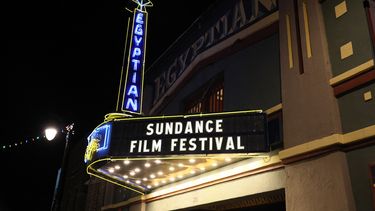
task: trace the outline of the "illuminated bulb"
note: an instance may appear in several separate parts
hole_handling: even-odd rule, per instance
[[[50,141],[54,139],[57,133],[57,130],[54,128],[47,128],[45,131],[45,135],[48,141]]]
[[[107,170],[111,173],[115,172],[114,171],[114,168],[110,168]]]
[[[134,170],[133,172],[132,170],[130,173],[131,176],[134,176],[135,174]]]
[[[127,179],[128,177],[128,175],[123,175],[123,178]]]
[[[181,163],[179,163],[178,166],[179,167],[181,168],[185,166]]]
[[[183,178],[183,175],[179,175],[177,176],[179,179]]]
[[[160,160],[156,160],[154,161],[156,164],[160,164],[162,162]]]
[[[164,174],[162,171],[157,172],[158,175],[161,176]]]
[[[170,167],[169,168],[170,171],[174,171],[176,169],[172,166]]]
[[[152,165],[151,164],[147,162],[147,163],[144,164],[145,167],[148,168]]]
[[[201,172],[202,171],[205,171],[205,167],[200,167]]]
[[[151,174],[150,177],[152,179],[156,177],[155,174]]]
[[[161,181],[163,182],[161,183],[166,184],[166,181],[164,180]]]
[[[138,168],[135,168],[134,171],[138,173],[138,172],[142,171]]]
[[[129,160],[125,160],[124,163],[125,165],[129,165],[130,163],[130,161]]]
[[[156,181],[154,184],[155,187],[158,187],[159,185],[158,181],[157,183]]]
[[[149,179],[145,177],[141,180],[146,181]]]
[[[153,187],[151,185],[147,185],[147,188],[150,189]]]
[[[168,179],[172,182],[176,180],[174,179],[176,178],[172,177]]]
[[[140,180],[136,180],[136,183],[139,184],[142,182]]]
[[[119,170],[120,168],[119,164],[118,166],[117,164],[115,167],[116,170]]]
[[[231,160],[231,158],[225,158],[226,163],[227,162],[230,162]]]
[[[189,159],[190,164],[191,163],[195,163],[195,159]]]
[[[215,167],[219,165],[215,162],[216,163],[212,163],[212,166]]]
[[[126,180],[126,183],[130,183],[130,181],[128,180]]]
[[[191,174],[195,174],[196,173],[195,170],[191,170],[190,172]]]

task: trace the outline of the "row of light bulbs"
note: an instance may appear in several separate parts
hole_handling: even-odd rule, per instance
[[[167,179],[163,179],[159,182],[160,181],[154,181],[153,186],[149,184],[146,187],[149,189],[160,186],[162,184],[167,184],[169,179],[170,183],[171,182],[184,178],[184,174],[179,174],[176,176],[172,176]],[[145,178],[135,180],[136,185],[141,185],[142,181],[146,182],[150,179],[156,179],[157,177],[161,177],[165,174],[164,173],[163,171],[157,171],[159,172],[152,173],[147,177],[143,177]],[[126,174],[122,176],[126,183],[131,183],[130,179],[142,170],[138,167],[135,168],[131,170],[130,169],[129,175]],[[121,166],[117,164],[113,167],[108,168],[108,172],[111,173],[115,173],[115,171],[121,169]],[[189,171],[190,175],[193,175],[197,173],[197,169],[194,168]],[[144,165],[145,168],[150,168],[152,163],[148,162],[147,161]],[[169,170],[170,172],[174,172],[176,169],[176,167],[170,165]],[[182,168],[187,166],[182,163],[179,163],[178,162],[177,167]],[[206,167],[202,166],[198,167],[198,169],[202,172],[206,170]],[[196,163],[196,159],[189,159],[189,163],[192,164]],[[129,160],[124,160],[124,165],[128,165],[132,162]],[[219,163],[215,162],[210,165],[213,167],[217,167]],[[225,162],[230,162],[232,158],[226,157],[228,158],[224,158]],[[163,162],[160,160],[155,160],[154,163],[156,164],[160,164]]]

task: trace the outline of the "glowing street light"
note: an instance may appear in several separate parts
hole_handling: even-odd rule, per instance
[[[57,129],[53,128],[49,128],[45,129],[45,135],[47,140],[50,141],[51,141],[56,137],[57,133]]]

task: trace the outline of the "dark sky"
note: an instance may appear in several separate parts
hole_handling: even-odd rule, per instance
[[[5,94],[1,101],[5,110],[4,128],[1,133],[0,147],[40,136],[44,127],[51,123],[62,126],[75,122],[75,135],[72,142],[82,141],[103,119],[104,115],[115,110],[117,93],[123,53],[127,15],[125,8],[130,0],[41,0],[27,1],[21,0],[2,7],[2,31],[5,53],[1,57],[2,89]],[[26,204],[30,210],[48,210],[50,206],[57,170],[61,162],[64,138],[60,137],[54,142],[39,141],[39,143],[30,143],[0,151],[0,158],[3,164],[0,194],[0,210],[18,210]],[[146,68],[214,1],[210,0],[202,1],[181,0],[177,1],[164,0],[154,1],[154,7],[148,9],[149,17],[146,63]],[[4,188],[5,183],[8,187]]]

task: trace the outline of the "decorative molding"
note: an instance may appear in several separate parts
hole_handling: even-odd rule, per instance
[[[340,55],[342,60],[352,55],[353,55],[353,48],[351,40],[350,42],[349,42],[345,44],[340,47]]]
[[[266,110],[265,113],[268,115],[272,114],[281,110],[282,110],[282,105],[281,103],[279,104],[274,106]]]
[[[291,29],[290,18],[288,14],[284,17],[286,17],[286,25],[287,39],[288,53],[289,63],[289,67],[290,69],[293,68],[294,64],[293,66],[293,53],[292,46]]]
[[[375,80],[375,69],[373,69],[360,75],[342,83],[338,85],[333,87],[335,96],[338,96],[356,88],[369,82]]]
[[[345,145],[354,144],[365,139],[375,137],[375,125],[373,125],[368,127],[357,130],[349,133],[343,134],[335,134],[325,137],[308,142],[300,145],[283,150],[279,152],[279,158],[282,160],[286,160],[290,158],[320,150],[323,150],[329,147],[332,147],[336,145]]]
[[[365,72],[374,67],[374,61],[375,60],[371,59],[366,62],[355,67],[349,70],[348,70],[341,74],[336,76],[329,80],[330,85],[333,86],[334,86],[345,81],[354,77],[360,74]]]
[[[303,2],[303,11],[304,29],[305,34],[306,52],[307,58],[311,58],[312,56],[311,42],[310,37],[309,21],[308,17],[307,4],[306,2]]]
[[[372,94],[372,92],[370,91],[368,91],[363,94],[364,98],[364,102],[365,100],[366,102],[373,99]]]
[[[347,12],[347,10],[346,1],[344,1],[335,6],[335,17],[338,18],[340,17]]]

